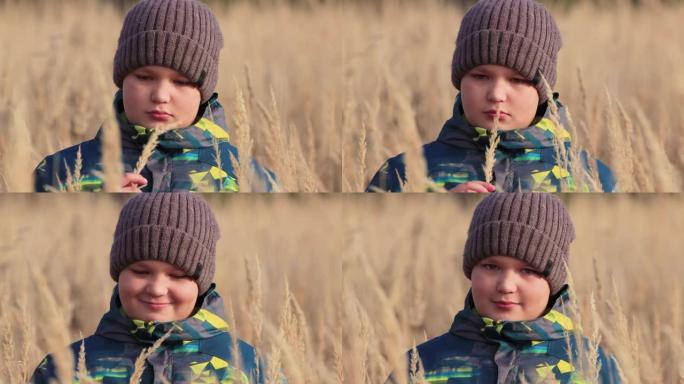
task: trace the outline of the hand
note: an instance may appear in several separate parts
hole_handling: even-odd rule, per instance
[[[482,181],[471,181],[459,185],[448,191],[450,192],[459,193],[489,193],[493,192],[497,189],[493,184]]]
[[[121,183],[122,192],[139,192],[137,193],[143,192],[139,189],[147,185],[147,180],[142,176],[138,174],[134,173],[126,173],[123,177]]]

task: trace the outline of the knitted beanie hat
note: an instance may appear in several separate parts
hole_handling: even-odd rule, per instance
[[[209,8],[199,0],[142,0],[129,11],[125,18],[118,42],[118,46],[114,59],[113,79],[115,84],[121,89],[125,77],[132,71],[142,66],[155,65],[171,68],[185,75],[192,82],[199,86],[202,102],[206,102],[213,94],[218,78],[218,67],[219,53],[223,45],[223,39],[218,22]]]
[[[509,256],[525,261],[544,275],[550,286],[552,294],[556,294],[566,282],[566,265],[568,260],[570,243],[574,240],[575,234],[570,215],[560,200],[551,193],[492,193],[481,201],[476,208],[469,228],[463,256],[463,271],[470,280],[473,268],[482,260],[491,256]]]
[[[119,216],[110,253],[110,275],[117,283],[120,272],[131,264],[144,260],[151,260],[167,262],[184,271],[197,282],[201,295],[210,287],[214,276],[215,266],[216,243],[219,237],[218,225],[208,204],[196,195],[188,193],[145,193],[137,195],[126,202]]]
[[[557,56],[562,44],[560,32],[552,16],[543,5],[533,0],[480,0],[464,15],[459,31],[452,63],[452,82],[459,91],[461,81],[467,72],[480,65],[491,64],[500,65],[516,70],[526,79],[533,82],[540,96],[540,104],[547,100],[546,93],[540,74],[544,76],[552,89],[555,85]]]

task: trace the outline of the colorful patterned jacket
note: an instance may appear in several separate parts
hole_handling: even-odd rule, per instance
[[[160,136],[159,143],[141,174],[148,182],[143,192],[178,191],[197,191],[234,192],[239,190],[238,181],[232,165],[231,158],[238,159],[238,149],[230,144],[223,107],[218,101],[218,95],[214,94],[209,101],[201,106],[204,110],[201,118],[192,126],[169,131]],[[77,159],[77,154],[80,148],[82,160],[80,187],[82,191],[100,191],[103,187],[101,158],[103,133],[101,128],[93,139],[65,149],[47,157],[40,162],[35,171],[35,191],[64,190],[67,178],[67,172],[73,173]],[[114,106],[120,130],[123,168],[125,172],[133,172],[151,131],[143,127],[130,124],[127,120],[124,112],[121,90],[115,95]],[[254,175],[254,190],[269,192],[275,189],[275,175],[252,159],[251,170]],[[215,146],[215,142],[218,147],[218,157]]]
[[[575,191],[579,189],[566,166],[559,165],[555,143],[558,139],[568,151],[571,147],[571,136],[564,128],[558,126],[551,120],[549,111],[543,111],[544,105],[538,113],[542,117],[536,124],[526,128],[498,132],[500,140],[496,152],[496,159],[493,171],[493,183],[499,191],[513,192],[518,191],[533,191],[544,192]],[[448,190],[468,181],[485,180],[484,170],[485,152],[490,141],[488,133],[485,129],[471,126],[465,119],[459,93],[454,106],[453,117],[446,122],[436,141],[423,145],[423,153],[427,167],[427,175],[436,185]],[[376,191],[401,192],[406,179],[404,155],[401,154],[388,160],[373,177],[366,189],[370,192]],[[611,170],[601,161],[591,159],[587,152],[582,151],[580,155],[583,170],[589,174],[594,168],[604,192],[613,192],[617,186]],[[561,125],[566,126],[567,116],[564,108],[555,96],[554,100],[558,106]]]
[[[74,343],[70,347],[75,357],[74,372],[76,372],[78,356],[82,341],[84,344],[88,376],[96,382],[128,384],[134,371],[134,363],[142,351],[170,331],[170,335],[163,343],[146,361],[141,383],[160,384],[165,382],[180,383],[264,383],[265,367],[258,363],[255,351],[249,344],[236,339],[237,357],[233,352],[233,339],[228,330],[228,325],[224,319],[223,301],[212,285],[208,292],[199,299],[201,307],[194,315],[186,320],[162,323],[131,320],[122,311],[117,287],[112,297],[109,310],[103,317],[94,335]],[[38,384],[48,383],[57,377],[52,357],[48,355],[34,372],[31,382]],[[76,375],[73,381],[78,382]]]
[[[449,332],[419,345],[416,349],[422,363],[424,379],[429,383],[443,384],[470,383],[495,383],[499,384],[528,383],[586,383],[595,382],[582,377],[577,371],[568,352],[572,350],[572,356],[578,356],[579,344],[573,334],[574,324],[566,313],[569,303],[567,286],[557,296],[552,308],[543,317],[530,321],[496,321],[479,315],[474,308],[474,304],[470,293],[466,299],[465,308],[456,315]],[[599,373],[598,383],[609,384],[621,382],[616,361],[599,347],[598,351]],[[397,383],[391,376],[387,383]],[[408,358],[410,363],[412,352],[408,352]],[[582,348],[587,351],[586,343]]]

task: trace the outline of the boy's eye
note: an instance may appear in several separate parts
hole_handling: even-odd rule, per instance
[[[173,279],[185,279],[189,278],[189,276],[184,274],[173,274],[169,276]]]
[[[474,73],[470,75],[475,79],[480,80],[484,80],[488,79],[488,76],[483,74],[478,73]]]
[[[527,268],[525,268],[522,270],[523,274],[527,275],[542,276],[541,273],[533,269]]]
[[[141,74],[136,74],[135,77],[139,80],[143,81],[147,81],[152,80],[152,77],[147,75]]]
[[[139,269],[131,269],[132,272],[137,275],[144,275],[148,274],[148,271]]]
[[[498,270],[498,266],[495,264],[487,263],[480,266],[486,270],[488,270],[493,271]]]
[[[174,80],[174,83],[181,86],[192,86],[195,84],[188,80]]]

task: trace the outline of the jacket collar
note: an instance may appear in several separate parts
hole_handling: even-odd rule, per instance
[[[118,284],[114,289],[110,303],[110,309],[102,318],[95,333],[104,337],[125,343],[144,344],[152,344],[160,338],[170,332],[169,336],[165,343],[169,343],[207,339],[229,331],[225,316],[223,302],[221,297],[215,290],[215,284],[212,284],[207,292],[199,297],[193,315],[187,319],[169,322],[148,322],[131,319],[124,313],[119,296]]]
[[[229,141],[228,127],[226,122],[224,109],[218,100],[218,94],[214,93],[209,100],[201,105],[198,114],[199,118],[190,126],[172,130],[160,135],[157,147],[161,149],[173,150],[182,149],[212,148],[214,142]],[[120,128],[122,144],[124,148],[142,149],[147,142],[152,130],[138,125],[131,124],[127,119],[124,111],[122,90],[118,90],[115,95],[113,106],[115,111],[117,122]]]
[[[552,120],[550,111],[546,104],[541,105],[537,113],[538,117],[532,125],[518,129],[497,132],[500,140],[497,149],[504,150],[535,149],[554,149],[557,140],[568,143],[572,140],[569,132],[562,127],[567,125],[567,114],[565,108],[558,100],[558,94],[555,92],[553,101],[557,105],[560,118],[561,126],[556,125]],[[453,115],[444,125],[437,140],[443,143],[464,149],[484,151],[489,143],[489,136],[486,129],[470,125],[465,119],[462,104],[460,93],[456,97],[453,109]]]
[[[574,324],[568,314],[570,299],[567,284],[561,291],[551,298],[550,309],[543,315],[536,319],[528,321],[497,321],[490,318],[481,316],[475,309],[471,291],[466,297],[465,308],[456,315],[449,333],[472,340],[486,342],[499,342],[518,343],[546,341],[564,339],[574,328]]]

